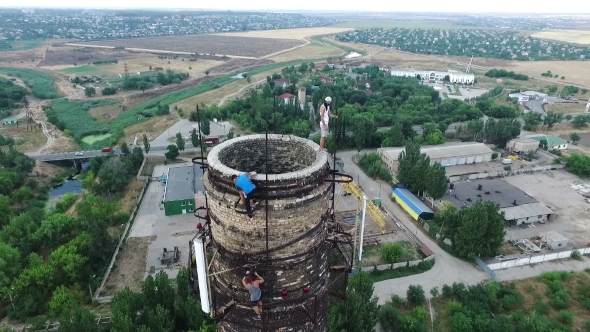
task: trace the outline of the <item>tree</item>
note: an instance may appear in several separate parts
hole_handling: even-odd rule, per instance
[[[201,121],[199,127],[201,132],[204,136],[208,136],[210,133],[210,121],[202,116],[201,117]]]
[[[563,119],[563,113],[557,113],[549,110],[543,119],[543,124],[547,126],[548,128],[552,128],[555,124],[561,122]]]
[[[59,332],[76,332],[80,331],[91,332],[97,332],[101,331],[98,326],[96,322],[96,316],[86,308],[80,306],[76,306],[71,315],[60,318],[60,323]],[[140,331],[138,329],[136,332]]]
[[[346,299],[335,303],[330,309],[328,313],[328,331],[365,332],[374,332],[377,321],[378,309],[377,298],[373,296],[374,286],[367,272],[359,272],[349,280]]]
[[[199,138],[197,134],[197,132],[195,128],[194,127],[191,133],[191,143],[195,148],[199,147]]]
[[[149,88],[149,83],[145,81],[140,81],[137,86],[138,89],[142,91],[142,93],[146,91],[145,90]]]
[[[590,116],[584,115],[576,115],[571,123],[577,128],[585,128],[590,120]]]
[[[87,97],[91,97],[95,95],[96,95],[96,91],[94,87],[86,87],[84,92]]]
[[[207,71],[209,70],[205,71],[206,76],[210,75],[209,74],[209,71]]]
[[[407,300],[410,304],[414,306],[418,306],[423,305],[426,301],[425,293],[421,285],[410,285],[407,291]]]
[[[366,113],[362,114],[356,114],[354,117],[354,126],[353,130],[356,147],[359,152],[368,145],[371,135],[376,131],[374,119]]]
[[[130,155],[131,152],[126,142],[123,142],[121,145],[121,151],[124,156],[126,156]]]
[[[69,317],[72,311],[76,306],[75,300],[73,296],[67,288],[63,286],[58,286],[53,292],[52,298],[49,304],[50,315],[56,318],[65,317]]]
[[[577,145],[577,144],[580,140],[581,139],[579,135],[580,134],[575,133],[571,133],[573,134],[570,134],[570,139],[573,143],[573,144]]]
[[[505,148],[507,142],[516,137],[520,136],[521,123],[516,119],[503,119],[497,120],[493,119],[489,119],[485,124],[485,128],[484,129],[486,141],[490,142],[494,144],[499,148]]]
[[[400,183],[407,185],[411,187],[416,181],[417,175],[415,171],[415,166],[418,162],[420,155],[420,146],[418,142],[412,141],[407,141],[404,151],[401,152],[398,161],[398,167],[397,178]]]
[[[100,168],[98,174],[99,182],[94,187],[97,193],[104,195],[112,195],[123,191],[127,186],[129,177],[131,176],[129,166],[122,161],[121,158],[111,157]]]
[[[402,124],[398,122],[388,131],[388,134],[382,145],[385,147],[399,147],[403,146],[405,142],[405,138],[402,129],[403,129]]]
[[[570,156],[565,158],[567,164],[568,170],[572,173],[577,175],[581,177],[590,177],[590,157],[577,153],[572,153]]]
[[[42,222],[40,227],[35,233],[33,237],[37,243],[41,243],[46,247],[51,248],[55,248],[67,242],[71,238],[71,234],[77,225],[76,219],[68,215],[56,213],[50,215]]]
[[[304,138],[308,138],[311,132],[310,127],[309,121],[305,120],[297,120],[293,125],[293,134],[296,136]]]
[[[530,111],[531,112],[525,113],[522,117],[522,118],[525,122],[525,124],[523,128],[528,131],[535,131],[536,129],[543,121],[542,115],[539,113],[534,112]]]
[[[185,142],[184,138],[183,138],[181,133],[180,132],[176,134],[176,145],[180,151],[184,151],[185,146]]]
[[[10,208],[10,198],[4,195],[0,195],[0,228],[4,228],[10,221],[12,214],[12,212]]]
[[[567,114],[566,116],[565,114],[565,120],[569,122],[570,121],[572,120],[573,116],[571,114]]]
[[[504,241],[505,231],[505,222],[503,214],[500,213],[500,206],[495,202],[479,200],[470,207],[462,209],[459,213],[461,223],[452,242],[455,252],[462,257],[473,258],[480,255],[485,256],[494,256],[498,254],[500,248]]]
[[[446,193],[448,189],[448,183],[445,169],[440,163],[436,162],[429,167],[426,178],[426,191],[433,200],[437,200],[443,197]]]
[[[403,254],[403,250],[402,246],[398,243],[385,243],[380,246],[380,252],[382,260],[389,264],[397,263]]]
[[[150,144],[147,138],[146,134],[143,135],[143,140],[144,150],[146,154],[148,154],[150,149]]]
[[[176,159],[179,155],[179,151],[177,146],[173,144],[169,145],[168,144],[167,151],[165,154],[166,159],[168,160],[172,160]]]
[[[4,299],[8,297],[7,295],[11,285],[14,279],[18,276],[21,271],[21,256],[20,252],[16,249],[5,243],[0,242],[0,298]]]

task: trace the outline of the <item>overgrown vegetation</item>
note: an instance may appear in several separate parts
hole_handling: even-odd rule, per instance
[[[0,78],[0,118],[4,118],[11,115],[14,108],[20,106],[20,103],[25,103],[26,101],[25,97],[28,93],[28,91],[22,87],[15,84],[11,81]]]
[[[0,67],[0,74],[2,74],[22,79],[25,85],[30,88],[34,97],[41,99],[52,99],[59,98],[59,95],[54,86],[54,79],[47,75],[38,71],[26,69],[21,69]]]
[[[384,166],[380,156],[376,153],[367,153],[362,155],[358,162],[360,167],[366,174],[372,178],[381,180],[385,181],[391,185],[393,185],[393,179],[391,173]]]
[[[589,156],[577,153],[573,153],[568,157],[562,159],[567,163],[567,169],[574,174],[584,178],[590,177],[590,158]]]
[[[518,74],[513,71],[509,71],[502,69],[492,69],[485,73],[485,76],[493,78],[511,78],[517,80],[527,81],[530,78],[526,75],[522,74]]]

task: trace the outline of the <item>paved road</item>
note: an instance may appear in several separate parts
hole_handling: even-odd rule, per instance
[[[375,289],[374,293],[379,299],[379,304],[383,304],[391,298],[391,295],[396,294],[405,297],[408,286],[415,284],[421,284],[427,294],[431,288],[436,286],[440,288],[445,284],[451,284],[454,282],[461,282],[467,284],[476,284],[488,278],[487,274],[473,264],[456,258],[446,252],[442,249],[426,235],[419,231],[417,231],[417,238],[435,253],[435,264],[430,271],[417,275],[401,278],[383,281],[375,283]],[[344,171],[348,174],[352,174],[369,197],[379,196],[380,184],[367,176],[362,171],[357,165],[353,163],[352,158],[358,153],[355,151],[345,151],[337,153],[337,157],[341,158],[344,163]],[[416,226],[396,203],[387,198],[383,188],[390,187],[386,184],[382,186],[383,197],[382,202],[384,207],[393,212],[404,225],[410,230],[416,230]],[[363,152],[369,152],[369,150]]]
[[[95,150],[93,151],[80,151],[84,154],[81,156],[76,156],[75,152],[59,153],[43,155],[37,155],[32,153],[28,153],[29,157],[39,161],[49,161],[72,160],[80,160],[92,158],[100,156],[108,155],[109,154],[100,150]],[[167,150],[167,146],[154,146],[150,148],[149,155],[163,155]],[[183,152],[196,152],[201,151],[191,146],[187,146]],[[121,154],[121,149],[112,150],[115,155]]]

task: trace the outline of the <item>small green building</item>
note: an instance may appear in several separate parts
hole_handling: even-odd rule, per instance
[[[168,168],[166,184],[164,192],[164,197],[163,202],[166,217],[167,216],[177,215],[195,212],[195,195],[203,195],[204,189],[202,178],[197,176],[196,165],[187,166],[175,167]]]
[[[17,119],[15,118],[5,118],[7,119],[3,119],[3,125],[17,124],[15,123],[17,123]]]

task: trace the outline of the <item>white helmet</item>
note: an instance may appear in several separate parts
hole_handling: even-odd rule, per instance
[[[330,98],[329,96],[325,98],[326,103],[327,102],[331,102],[332,101],[331,96]]]

